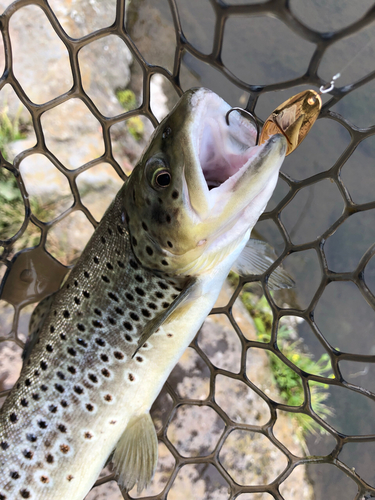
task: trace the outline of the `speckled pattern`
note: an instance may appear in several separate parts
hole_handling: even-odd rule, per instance
[[[0,479],[0,500],[21,498],[40,499],[52,492],[60,470],[64,469],[65,482],[73,481],[77,471],[68,467],[75,455],[102,437],[103,425],[114,426],[119,417],[115,402],[124,386],[137,385],[143,370],[147,368],[148,351],[153,348],[151,342],[146,343],[132,359],[142,327],[159,312],[167,308],[180,291],[176,286],[143,269],[137,262],[132,252],[126,227],[122,222],[121,201],[119,195],[99,226],[80,260],[61,289],[54,297],[50,309],[43,307],[33,316],[33,330],[40,330],[36,345],[24,366],[20,378],[1,410],[0,453],[1,474]]]

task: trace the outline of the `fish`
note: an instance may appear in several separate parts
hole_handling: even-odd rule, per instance
[[[20,376],[0,411],[0,500],[27,498],[41,500],[82,500],[92,487],[111,454],[121,491],[130,491],[136,484],[139,492],[151,481],[157,462],[157,437],[149,411],[168,376],[212,309],[225,279],[233,266],[242,273],[265,271],[273,259],[260,256],[266,244],[251,242],[250,233],[273,193],[287,149],[287,140],[283,134],[275,133],[261,145],[256,145],[256,128],[238,113],[232,113],[229,125],[225,119],[230,106],[215,93],[206,88],[195,88],[184,93],[172,111],[157,127],[139,161],[104,215],[78,261],[58,291],[44,299],[35,309],[30,320],[30,336],[23,355],[24,361]],[[276,284],[285,278],[281,272]]]

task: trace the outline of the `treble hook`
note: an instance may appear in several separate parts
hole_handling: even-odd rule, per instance
[[[229,116],[232,111],[237,111],[241,114],[244,114],[250,116],[253,122],[255,122],[257,132],[256,141],[255,145],[258,145],[260,130],[258,121],[254,115],[250,112],[249,111],[239,107],[233,107],[226,113],[225,118],[227,124],[229,127]]]

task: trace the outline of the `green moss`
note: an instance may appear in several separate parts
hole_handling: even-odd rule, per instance
[[[306,351],[301,339],[295,340],[296,332],[282,325],[277,332],[277,344],[282,354],[303,371],[320,376],[326,376],[331,370],[331,364],[328,354],[323,354],[317,361],[313,359],[312,355]],[[274,353],[267,351],[274,381],[280,392],[281,397],[287,405],[298,406],[304,402],[304,392],[301,377],[289,367]],[[261,297],[245,288],[241,295],[241,299],[254,321],[257,331],[258,340],[266,343],[270,342],[273,317],[269,304],[265,297]],[[333,415],[332,409],[324,403],[330,395],[322,390],[322,384],[310,380],[309,385],[311,393],[312,405],[317,413],[324,418]],[[326,432],[316,422],[306,415],[301,413],[294,413],[289,415],[297,422],[297,433],[300,439],[305,439],[307,433]],[[323,388],[328,389],[328,385]]]
[[[137,106],[137,102],[135,94],[132,90],[128,89],[123,89],[121,90],[117,90],[116,92],[116,96],[119,102],[123,108],[127,111],[135,109]]]

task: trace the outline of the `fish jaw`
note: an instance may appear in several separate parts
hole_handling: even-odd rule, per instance
[[[163,120],[139,163],[135,168],[124,191],[124,209],[133,243],[133,251],[144,266],[162,274],[182,278],[208,271],[233,250],[246,232],[253,226],[265,207],[276,185],[279,169],[285,156],[286,140],[282,135],[274,135],[261,146],[255,146],[256,128],[238,113],[231,113],[229,126],[225,118],[231,107],[213,92],[204,88],[190,90],[184,94],[170,115]],[[150,169],[163,165],[171,178],[170,185],[164,189],[153,186],[150,180]]]

